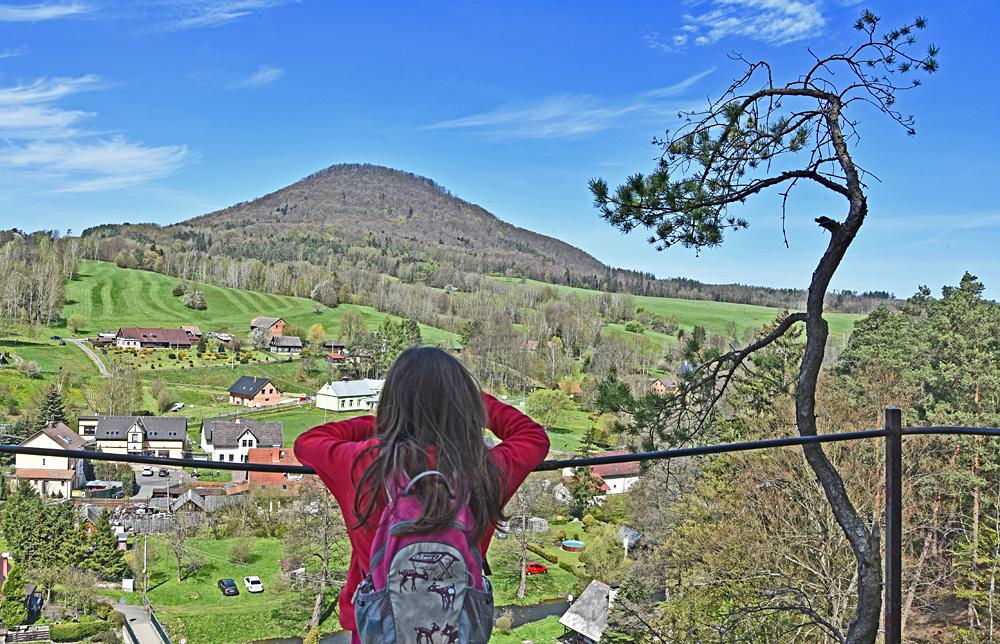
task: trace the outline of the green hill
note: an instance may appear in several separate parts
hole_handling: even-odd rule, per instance
[[[645,296],[632,296],[637,307],[668,318],[676,314],[682,328],[689,332],[695,326],[701,326],[715,333],[727,333],[732,324],[741,333],[747,330],[758,330],[781,313],[781,309],[769,307],[721,302]],[[836,342],[844,340],[852,331],[854,323],[865,316],[840,313],[828,313],[824,315],[829,322],[831,338]],[[549,286],[563,293],[571,293],[584,298],[600,295],[602,291],[551,284],[532,280],[525,280],[525,284],[540,287]],[[659,340],[672,341],[673,337],[647,331],[646,335]],[[608,325],[610,331],[626,333],[621,325]],[[511,283],[521,283],[519,279],[498,277],[494,279]]]
[[[352,310],[362,313],[370,329],[377,328],[388,315],[369,307],[346,304],[333,308],[321,307],[319,314],[315,310],[317,303],[309,299],[233,289],[203,284],[197,286],[205,295],[207,309],[200,311],[189,309],[171,292],[181,280],[153,272],[120,268],[111,262],[81,261],[78,278],[66,285],[67,302],[63,312],[63,321],[53,329],[66,331],[65,320],[77,313],[87,319],[86,332],[92,334],[102,331],[115,331],[122,326],[154,326],[175,327],[183,324],[199,326],[203,332],[214,331],[248,334],[250,320],[258,315],[282,317],[290,324],[306,328],[315,323],[323,324],[329,338],[337,335],[341,318],[345,312]],[[421,324],[421,330],[424,341],[432,344],[455,338],[453,333]]]

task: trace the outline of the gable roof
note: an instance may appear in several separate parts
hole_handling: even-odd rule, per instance
[[[74,478],[75,474],[74,469],[54,469],[32,468],[16,468],[14,474],[15,478],[32,479],[61,480],[70,480]]]
[[[35,434],[24,441],[24,445],[28,443],[34,438],[41,434],[45,435],[56,443],[60,448],[68,450],[81,450],[90,441],[60,422],[50,422],[44,426]]]
[[[331,339],[324,341],[323,346],[328,349],[343,348],[347,347],[346,342],[338,339]]]
[[[199,510],[206,512],[211,512],[232,505],[245,502],[245,498],[243,498],[239,495],[202,495],[192,489],[188,489],[169,504],[169,509],[173,512],[184,509],[185,504],[190,503]]]
[[[186,441],[187,425],[188,418],[184,417],[144,416],[97,416],[98,423],[95,429],[95,439],[109,441],[127,441],[127,432],[138,423],[147,440],[170,441]]]
[[[270,343],[272,346],[287,347],[302,347],[302,341],[300,337],[296,336],[273,336]]]
[[[591,466],[593,473],[602,478],[632,476],[638,476],[641,472],[641,467],[639,461],[631,461],[631,462],[608,464],[601,464]],[[630,454],[632,452],[622,451],[614,451],[592,454],[592,457]]]
[[[260,392],[267,384],[271,382],[268,378],[252,376],[241,376],[229,389],[229,393],[244,396],[254,396]]]
[[[181,325],[181,329],[186,333],[190,335],[197,336],[201,336],[202,334],[198,326],[190,325]]]
[[[140,342],[155,343],[165,343],[173,345],[191,346],[190,336],[181,328],[157,328],[135,327],[124,327],[119,329],[118,333],[116,337],[136,340]]]
[[[572,630],[581,634],[595,642],[599,642],[608,625],[609,602],[611,590],[610,585],[594,579],[559,620],[561,624]]]
[[[205,419],[202,424],[202,429],[206,442],[210,444],[215,448],[233,448],[238,446],[238,441],[245,433],[249,432],[256,438],[259,447],[283,447],[283,424],[277,421],[265,422],[233,420],[221,418]]]
[[[362,380],[340,381],[332,381],[328,383],[321,389],[319,393],[339,397],[355,397],[376,396],[381,390],[385,380],[363,379]]]
[[[251,328],[263,328],[268,329],[274,326],[277,322],[282,321],[282,318],[276,317],[259,316],[252,319],[250,323]]]

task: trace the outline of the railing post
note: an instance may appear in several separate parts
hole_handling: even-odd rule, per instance
[[[885,580],[884,623],[886,644],[899,644],[901,640],[902,572],[902,423],[901,410],[897,408],[885,408]]]

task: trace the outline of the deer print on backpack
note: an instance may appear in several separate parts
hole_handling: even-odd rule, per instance
[[[434,644],[433,634],[441,629],[440,627],[435,621],[430,629],[423,627],[415,627],[417,637],[416,640],[416,644],[421,644],[421,642],[425,642],[427,644]]]
[[[447,586],[441,586],[435,581],[430,584],[426,589],[426,591],[438,594],[440,596],[442,604],[442,610],[448,610],[453,606],[455,595],[455,588],[454,584]]]
[[[399,592],[401,593],[406,592],[405,585],[409,582],[411,591],[416,591],[417,589],[415,582],[416,579],[421,579],[426,581],[428,578],[428,573],[425,571],[419,571],[415,569],[405,569],[400,571],[401,580],[399,586]]]
[[[458,641],[460,636],[459,630],[450,624],[446,624],[444,628],[441,633],[446,639],[443,644],[452,644]]]

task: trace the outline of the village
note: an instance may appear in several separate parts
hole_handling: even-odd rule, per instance
[[[258,316],[249,321],[245,338],[231,332],[204,332],[193,324],[174,328],[124,327],[83,339],[72,339],[104,372],[122,363],[133,369],[166,369],[172,360],[190,369],[223,369],[232,373],[232,385],[211,395],[214,404],[191,417],[184,401],[173,402],[158,415],[118,415],[78,414],[74,428],[62,421],[49,422],[21,443],[26,447],[151,456],[205,462],[205,467],[125,465],[79,458],[16,454],[9,473],[11,486],[26,485],[46,504],[71,504],[81,524],[92,533],[102,526],[129,564],[115,580],[98,574],[99,596],[125,607],[137,605],[147,607],[131,630],[149,633],[183,633],[189,641],[216,641],[188,611],[198,608],[178,599],[177,590],[164,600],[162,567],[175,563],[177,589],[201,587],[183,597],[213,593],[213,605],[241,592],[250,601],[259,593],[288,600],[320,576],[333,588],[341,578],[334,565],[319,572],[308,559],[275,546],[273,536],[292,528],[294,514],[317,492],[314,478],[298,474],[212,470],[210,462],[299,465],[292,450],[295,435],[313,425],[375,411],[384,380],[366,376],[378,373],[371,352],[337,339],[313,338],[311,343],[285,333],[287,324],[281,317]],[[561,635],[576,633],[579,641],[599,641],[623,566],[617,565],[606,580],[595,578],[587,561],[588,534],[599,535],[601,550],[620,550],[624,559],[645,546],[642,533],[623,524],[622,498],[640,475],[639,464],[598,465],[582,474],[568,468],[550,477],[539,476],[530,491],[510,502],[508,531],[497,533],[494,578],[500,627],[510,631],[524,623]],[[331,377],[315,390],[290,392],[269,376],[254,374],[255,363],[298,361],[320,355]],[[49,605],[37,584],[26,583],[27,623],[57,620],[61,609]],[[663,397],[677,386],[672,378],[652,378],[648,391]],[[245,553],[205,558],[206,542]],[[622,454],[593,445],[580,452],[592,455]],[[546,615],[519,608],[549,601]],[[509,400],[523,410],[533,398],[524,390],[520,399]],[[267,527],[232,526],[233,522],[274,522]],[[151,543],[160,552],[157,564],[148,564]],[[266,629],[240,636],[262,639],[273,633]],[[16,558],[5,551],[3,566],[17,566]],[[462,346],[451,340],[444,348],[458,354]],[[209,566],[225,577],[217,579],[204,575]],[[251,554],[261,547],[272,551],[265,557]],[[35,626],[25,630],[49,633],[48,626]],[[489,446],[496,439],[483,436]]]

